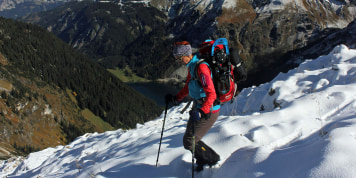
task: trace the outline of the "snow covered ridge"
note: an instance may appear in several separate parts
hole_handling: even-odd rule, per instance
[[[297,11],[297,14],[301,14],[305,13],[307,14],[313,11],[320,12],[322,15],[319,20],[325,21],[327,25],[321,24],[322,26],[330,28],[343,28],[347,26],[351,22],[346,19],[354,19],[356,16],[356,7],[353,3],[352,5],[349,0],[342,1],[338,0],[321,0],[323,1],[317,0],[271,0],[262,2],[258,1],[254,1],[255,6],[255,12],[259,14],[267,14],[271,13],[275,11],[286,10],[293,12]],[[340,13],[341,11],[341,15],[345,9],[346,11],[345,13],[349,14],[349,17],[344,18],[340,18],[334,19],[336,15],[341,17]],[[260,4],[258,6],[256,2]]]
[[[302,177],[356,177],[356,111],[356,50],[349,49],[343,45],[335,47],[329,55],[306,61],[297,68],[286,73],[282,73],[270,82],[259,86],[244,89],[234,103],[223,105],[219,119],[203,140],[214,148],[221,156],[220,165],[196,174],[196,177]],[[191,154],[182,147],[182,139],[189,113],[179,114],[186,104],[182,104],[168,110],[158,167],[155,167],[160,136],[162,126],[163,114],[155,120],[128,131],[119,130],[106,132],[101,134],[96,133],[83,135],[69,145],[50,148],[31,154],[26,158],[14,158],[0,162],[0,177],[99,177],[191,177]]]
[[[350,1],[347,0],[343,3],[337,0],[325,0],[321,1],[315,0],[269,0],[271,1],[264,6],[259,7],[257,10],[261,10],[265,11],[270,10],[278,10],[283,9],[288,5],[292,5],[303,10],[308,10],[308,7],[305,6],[311,5],[313,6],[315,5],[319,7],[320,9],[322,6],[326,7],[330,7],[335,11],[341,8],[346,4],[350,4]]]

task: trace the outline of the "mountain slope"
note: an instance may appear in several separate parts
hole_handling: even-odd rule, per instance
[[[333,0],[334,1],[305,0],[275,0],[267,1],[241,0],[209,1],[205,0],[193,1],[178,1],[152,0],[147,3],[132,3],[128,2],[120,3],[95,3],[73,2],[49,12],[34,14],[29,17],[24,18],[25,21],[38,24],[53,32],[72,46],[84,52],[108,68],[118,67],[124,70],[127,66],[142,77],[152,79],[169,77],[173,70],[177,67],[169,60],[172,41],[181,40],[189,40],[196,47],[207,38],[214,38],[225,37],[229,39],[231,45],[239,50],[240,56],[244,61],[250,75],[250,79],[241,87],[250,86],[262,83],[270,80],[282,70],[276,66],[284,65],[289,60],[283,56],[287,53],[304,47],[323,38],[338,29],[343,28],[356,17],[356,8],[354,2]],[[291,66],[288,66],[284,71],[289,70]]]
[[[156,117],[161,110],[155,103],[137,92],[119,80],[105,69],[75,50],[55,36],[41,27],[7,19],[0,18],[0,39],[1,83],[1,128],[1,142],[6,143],[19,150],[23,149],[25,153],[51,146],[66,143],[87,132],[102,131],[113,128],[134,128],[137,123],[142,123]],[[26,147],[31,145],[31,149]]]
[[[340,44],[344,44],[350,47],[351,48],[356,49],[356,20],[352,22],[346,27],[344,29],[338,30],[326,36],[322,39],[316,42],[310,44],[305,47],[291,52],[290,59],[296,61],[310,58],[314,58],[318,56],[326,54],[330,51],[336,46]]]
[[[0,2],[0,16],[7,18],[17,18],[37,12],[41,11],[45,11],[56,7],[70,0],[4,0]]]
[[[291,51],[297,50],[320,40],[337,29],[342,29],[355,19],[356,15],[356,8],[354,4],[350,4],[346,2],[336,1],[300,0],[273,0],[269,1],[262,1],[266,4],[255,4],[260,1],[246,1],[253,6],[256,15],[248,18],[241,13],[236,15],[230,20],[218,21],[218,31],[220,36],[228,36],[232,41],[236,41],[237,45],[240,50],[240,57],[245,60],[245,63],[250,70],[250,81],[258,81],[257,83],[269,81],[280,72],[288,70],[292,68],[281,69],[277,66],[284,65],[289,60],[283,56]],[[222,13],[228,16],[233,9],[238,10],[241,6],[237,6],[230,10],[224,9]],[[233,19],[247,19],[239,23],[234,23]],[[254,85],[251,82],[248,86]]]
[[[141,3],[131,3],[129,2],[121,4],[110,2],[106,3],[92,2],[84,1],[86,2],[70,2],[53,10],[40,13],[33,14],[23,19],[24,21],[40,25],[56,35],[76,49],[108,68],[113,68],[117,67],[124,68],[128,66],[136,73],[143,77],[150,79],[160,77],[165,73],[165,69],[169,68],[168,61],[170,41],[166,39],[167,32],[166,27],[167,17],[161,12],[155,8]]]
[[[355,177],[356,136],[355,132],[356,126],[355,110],[356,106],[356,97],[355,93],[356,85],[356,51],[341,45],[336,47],[328,55],[304,62],[297,68],[286,73],[282,73],[269,83],[243,90],[233,104],[227,104],[222,107],[221,116],[203,140],[210,145],[221,155],[220,168],[212,168],[196,174],[196,177],[314,177]],[[155,167],[162,124],[163,114],[155,120],[146,123],[126,132],[120,130],[107,132],[102,134],[97,133],[84,135],[67,146],[60,146],[33,153],[26,158],[15,158],[0,162],[1,176],[22,177],[38,176],[43,177],[90,177],[191,177],[191,153],[183,148],[181,141],[188,117],[188,113],[180,114],[185,105],[181,104],[168,110],[158,167]]]
[[[134,127],[139,118],[145,120],[151,117],[157,110],[156,105],[151,101],[141,95],[130,88],[94,62],[89,60],[79,53],[77,53],[63,42],[58,40],[54,35],[37,26],[19,22],[15,25],[11,27],[11,20],[7,20],[8,24],[4,24],[9,27],[4,30],[4,35],[3,44],[7,44],[7,46],[3,45],[3,54],[8,60],[21,69],[24,74],[40,77],[44,81],[55,84],[64,89],[68,88],[75,92],[78,105],[82,108],[89,108],[94,113],[110,123],[114,126],[124,126]],[[19,54],[16,48],[6,48],[9,44],[16,44],[20,50],[25,50]],[[21,31],[28,35],[23,35],[16,38],[6,38],[6,36],[17,36]],[[129,120],[124,119],[132,114],[135,115]],[[55,51],[49,50],[48,46],[57,50]],[[134,113],[131,110],[136,108]]]

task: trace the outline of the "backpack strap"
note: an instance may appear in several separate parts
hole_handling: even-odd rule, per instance
[[[196,64],[194,68],[194,76],[192,76],[193,81],[194,80],[197,80],[200,85],[201,85],[201,84],[198,78],[198,70],[197,70],[199,65],[203,63],[207,64],[208,68],[209,66],[210,71],[211,69],[208,63],[204,61],[206,60],[204,59],[200,59]]]
[[[193,75],[191,79],[193,80],[197,80],[198,83],[201,87],[202,85],[199,79],[198,74],[198,70],[197,70],[199,65],[203,63],[204,63],[209,67],[211,74],[211,78],[212,76],[213,84],[215,89],[216,97],[217,95],[215,102],[214,100],[213,106],[215,106],[221,104],[219,97],[219,94],[217,90],[216,91],[217,85],[216,87],[216,82],[214,81],[212,68],[210,66],[206,61],[205,63],[205,59],[200,59],[196,64],[195,68],[194,69],[194,77]]]

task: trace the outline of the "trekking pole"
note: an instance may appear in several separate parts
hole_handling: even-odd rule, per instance
[[[165,123],[167,113],[168,107],[168,103],[166,103],[165,112],[163,123],[161,135],[159,146],[157,158],[156,163],[156,168],[158,165],[159,156],[160,152],[161,144],[163,136],[163,134]]]
[[[193,143],[192,148],[192,178],[194,178],[194,164],[195,150],[195,133],[194,124],[194,120],[192,123],[192,143],[193,141],[192,145]]]
[[[183,109],[180,113],[183,114],[184,114],[184,113],[188,108],[190,105],[192,101],[193,100],[190,100]]]

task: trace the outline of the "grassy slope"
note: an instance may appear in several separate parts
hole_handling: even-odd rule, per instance
[[[118,78],[122,81],[125,82],[146,82],[151,81],[144,78],[140,77],[130,71],[132,70],[127,67],[125,69],[121,69],[117,68],[113,69],[108,69],[108,71],[115,75]]]
[[[85,109],[81,111],[82,116],[93,124],[96,128],[96,130],[103,132],[103,131],[114,130],[114,127],[113,127],[108,123],[104,121],[99,117],[95,115],[88,109]]]

